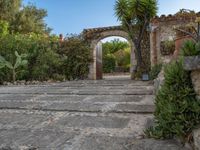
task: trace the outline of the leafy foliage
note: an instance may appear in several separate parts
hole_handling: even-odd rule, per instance
[[[10,63],[12,62],[6,61],[1,55],[0,58],[0,69],[4,68],[5,67],[6,67],[12,71],[12,79],[14,83],[16,79],[16,76],[19,71],[19,69],[22,65],[23,66],[27,65],[28,61],[24,59],[26,58],[24,57],[28,57],[26,56],[28,55],[24,54],[19,55],[17,51],[15,51],[16,60],[14,64]],[[18,72],[17,71],[18,68]]]
[[[165,77],[165,81],[163,85],[156,96],[156,103],[155,101],[156,109],[154,114],[155,116],[155,126],[147,130],[147,135],[151,137],[158,138],[171,138],[175,136],[180,137],[184,142],[188,140],[190,135],[192,131],[200,122],[200,101],[195,98],[195,94],[190,77],[189,72],[185,71],[183,67],[182,60],[176,61],[178,62],[173,62],[166,67],[164,75]]]
[[[131,54],[130,48],[128,48],[119,50],[118,51],[114,53],[115,59],[116,57],[116,62],[117,66],[126,67],[130,66],[130,52]]]
[[[120,67],[123,70],[129,70],[130,66],[130,44],[125,41],[121,41],[118,39],[114,39],[114,40],[107,42],[106,42],[102,44],[103,54],[103,71],[106,73],[114,72],[116,69],[116,67]]]
[[[8,34],[9,32],[8,27],[9,29],[9,25],[7,21],[4,21],[0,20],[0,36],[3,36]]]
[[[89,65],[92,60],[92,59],[89,46],[80,36],[72,35],[71,35],[67,37],[62,44],[61,47],[58,52],[62,57],[63,64],[62,67],[63,72],[68,80],[75,79],[81,79],[86,78],[89,71]]]
[[[9,24],[9,32],[12,33],[29,33],[33,32],[36,33],[40,33],[44,34],[46,33],[50,33],[51,29],[47,27],[47,26],[44,21],[44,19],[47,15],[47,14],[46,10],[42,9],[39,9],[35,6],[31,4],[22,7],[22,0],[0,0],[0,20],[7,21]]]
[[[103,59],[103,72],[106,73],[110,73],[114,72],[116,64],[116,59],[114,55],[112,54],[108,54],[104,56]]]
[[[38,80],[42,81],[52,79],[58,80],[73,79],[81,79],[86,77],[88,72],[88,67],[91,60],[89,47],[82,39],[78,37],[72,36],[66,39],[63,43],[59,43],[58,37],[54,36],[48,37],[41,35],[33,34],[27,35],[23,35],[20,34],[16,35],[7,35],[0,38],[0,55],[6,60],[12,64],[15,64],[16,60],[15,50],[21,54],[27,54],[26,60],[28,60],[28,64],[22,67],[22,71],[18,73],[16,80]],[[12,78],[12,74],[8,68],[2,68],[0,71],[1,76],[0,77],[0,81],[11,81],[13,77]]]
[[[113,40],[112,40],[108,42],[103,43],[102,46],[103,51],[103,55],[111,54],[112,52],[112,54],[120,50],[125,50],[123,49],[128,48],[130,47],[128,43],[124,41],[120,41],[119,39],[115,39]]]
[[[160,73],[160,72],[162,68],[162,64],[158,64],[156,65],[151,68],[150,74],[149,72],[150,76],[150,80],[153,80],[157,78],[159,73]]]
[[[13,31],[15,32],[24,34],[33,32],[37,34],[48,33],[52,30],[49,28],[46,27],[48,26],[44,23],[44,19],[47,15],[47,11],[43,9],[39,9],[35,7],[37,6],[31,5],[27,5],[29,6],[24,6],[22,10],[17,13],[15,17],[16,19],[11,25]]]
[[[0,0],[0,20],[4,20],[10,23],[11,22],[15,19],[15,14],[16,16],[17,12],[19,12],[22,1],[20,0]]]
[[[189,40],[185,42],[181,50],[182,50],[182,55],[185,56],[193,56],[200,55],[200,42],[197,43],[191,40]]]

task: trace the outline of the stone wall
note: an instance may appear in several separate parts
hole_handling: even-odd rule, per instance
[[[178,27],[182,26],[186,26],[190,24],[195,22],[196,16],[185,16],[169,15],[167,16],[163,15],[160,17],[156,17],[152,19],[151,24],[151,32],[150,36],[151,36],[150,42],[151,48],[151,66],[153,66],[160,63],[167,63],[169,62],[174,58],[173,54],[169,55],[162,55],[161,52],[161,42],[169,40],[169,41],[173,40],[174,42],[179,38],[176,33],[175,28]],[[179,49],[175,50],[175,52],[179,51],[180,48],[179,46]],[[197,14],[198,17],[200,14]]]

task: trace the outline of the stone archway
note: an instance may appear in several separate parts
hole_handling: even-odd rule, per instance
[[[113,36],[118,36],[124,38],[130,43],[131,47],[131,65],[130,69],[131,77],[133,73],[133,69],[136,64],[137,60],[136,62],[135,52],[134,51],[135,47],[133,43],[130,39],[128,33],[123,30],[121,26],[115,26],[111,27],[95,28],[89,29],[85,29],[83,32],[84,38],[88,40],[90,43],[91,51],[93,58],[93,62],[90,64],[89,69],[89,79],[95,80],[100,79],[102,79],[102,71],[98,69],[101,69],[102,52],[101,46],[98,45],[98,44],[102,39]]]

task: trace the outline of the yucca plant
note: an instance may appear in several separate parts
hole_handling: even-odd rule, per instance
[[[19,74],[20,70],[18,70],[21,66],[25,66],[28,62],[25,58],[28,56],[25,54],[21,54],[20,56],[16,50],[15,52],[16,60],[14,64],[10,63],[12,62],[6,61],[4,57],[0,56],[0,69],[4,68],[5,67],[6,67],[11,70],[12,74],[12,79],[14,83],[16,80],[16,76],[18,72]]]
[[[142,65],[145,60],[143,60],[142,53],[142,40],[144,40],[146,33],[147,35],[147,30],[149,26],[151,18],[153,18],[156,14],[158,9],[157,6],[157,0],[117,0],[115,6],[115,13],[118,19],[121,23],[125,31],[128,33],[131,40],[134,43],[135,47],[135,52],[137,60],[137,63],[135,68],[134,69],[134,73],[141,72],[142,70]]]

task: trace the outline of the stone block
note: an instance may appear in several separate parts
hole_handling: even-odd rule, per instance
[[[164,70],[161,70],[161,71],[158,76],[154,81],[154,90],[155,88],[154,93],[155,93],[159,92],[158,91],[164,83]]]
[[[200,150],[200,129],[197,129],[193,131],[193,136],[194,142],[195,150]]]
[[[199,79],[200,75],[200,55],[198,56],[189,56],[184,58],[184,69],[187,70],[191,71],[191,77],[194,88],[196,93],[197,93],[198,97],[200,96],[200,77]]]
[[[121,118],[117,117],[101,116],[67,116],[67,117],[60,119],[58,122],[59,125],[67,127],[71,127],[88,128],[113,128],[125,128],[128,124],[130,120],[129,118]]]
[[[184,69],[187,70],[191,71],[196,70],[200,70],[200,55],[198,56],[189,56],[184,58]]]
[[[193,85],[196,93],[197,93],[198,97],[200,96],[200,70],[194,70],[196,71],[192,71],[191,76]]]

